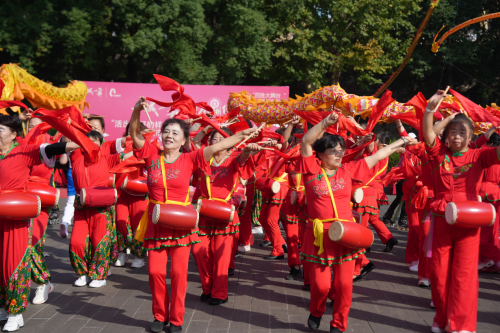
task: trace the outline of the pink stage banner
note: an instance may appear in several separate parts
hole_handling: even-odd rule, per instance
[[[110,140],[122,137],[131,115],[135,103],[141,96],[148,97],[163,101],[170,102],[172,92],[163,92],[158,84],[126,83],[85,81],[88,87],[88,91],[86,99],[91,107],[82,112],[105,116],[105,138]],[[206,85],[184,85],[185,93],[193,98],[194,102],[207,102],[214,110],[218,116],[227,113],[227,102],[230,92],[250,91],[256,98],[274,100],[289,99],[289,87],[280,87],[270,86],[266,87],[254,86],[228,86]],[[148,110],[153,124],[149,122],[145,113],[141,114],[141,119],[148,128],[155,129],[159,133],[163,121],[172,116],[168,112],[171,108],[165,108],[148,101]],[[157,112],[158,116],[153,112]]]

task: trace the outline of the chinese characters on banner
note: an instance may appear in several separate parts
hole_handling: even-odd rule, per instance
[[[170,103],[172,92],[163,92],[158,84],[125,83],[84,81],[88,87],[88,91],[86,99],[91,108],[83,112],[105,116],[105,133],[106,139],[111,140],[121,137],[124,133],[136,101],[142,96],[149,97]],[[186,94],[192,97],[195,102],[207,102],[214,110],[217,116],[227,113],[227,102],[230,92],[248,91],[253,94],[256,99],[269,99],[274,100],[289,99],[289,87],[232,86],[184,85]],[[148,102],[148,111],[152,122],[149,121],[145,113],[141,113],[141,120],[148,128],[153,129],[159,134],[163,121],[175,115],[175,111],[170,113],[170,109]]]

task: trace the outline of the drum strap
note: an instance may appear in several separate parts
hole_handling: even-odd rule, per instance
[[[168,194],[166,176],[164,161],[164,152],[160,158],[160,162],[163,179],[163,183],[165,191],[165,202],[161,202],[154,200],[150,199],[147,205],[136,231],[135,237],[134,237],[137,241],[142,242],[144,241],[144,237],[147,227],[148,223],[148,219],[149,203],[158,204],[173,204],[177,205],[186,206],[190,204],[189,199],[189,184],[188,187],[187,194],[185,202],[181,202],[172,200],[168,200]]]
[[[225,199],[213,198],[212,198],[210,181],[210,177],[207,175],[205,175],[206,183],[207,188],[209,196],[209,200],[213,200],[223,202],[228,202],[231,198],[238,183],[238,182],[237,178],[233,179],[233,184],[234,184],[232,189],[228,195]],[[213,156],[209,164],[211,166],[214,159]]]
[[[366,188],[370,187],[370,183],[378,176],[386,170],[388,166],[388,159],[387,162],[384,167],[383,167],[378,171],[377,172],[363,187],[360,188]]]
[[[324,252],[323,236],[324,236],[323,222],[341,221],[344,222],[354,222],[349,220],[339,219],[337,209],[334,198],[329,179],[323,168],[321,168],[325,181],[327,185],[333,208],[335,217],[330,219],[321,220],[317,218],[312,220],[313,224],[313,229],[315,238],[314,245],[319,247],[318,254],[319,255]]]
[[[279,177],[274,177],[273,180],[277,181],[281,183],[281,182],[285,182],[285,179],[284,179],[287,175],[286,171],[285,173],[284,173]]]

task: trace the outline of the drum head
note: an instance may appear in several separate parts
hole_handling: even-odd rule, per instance
[[[128,180],[128,176],[127,176],[121,186],[121,189],[124,190],[126,189],[127,184]]]
[[[451,202],[447,204],[445,212],[445,218],[447,222],[447,223],[451,225],[456,223],[457,218],[458,214],[457,208],[455,204],[456,203]]]
[[[57,189],[56,196],[55,200],[54,207],[58,205],[59,200],[60,196],[60,191],[61,190]]]
[[[82,188],[80,193],[80,197],[81,205],[84,206],[85,206],[86,193],[85,188]]]
[[[344,227],[342,223],[338,221],[334,222],[334,224],[333,222],[328,231],[328,234],[331,240],[335,242],[341,240],[344,234]]]
[[[363,192],[362,188],[356,188],[353,194],[353,198],[354,202],[358,204],[361,203],[364,197],[364,190]]]
[[[489,204],[491,207],[493,213],[493,217],[490,225],[488,226],[493,226],[495,222],[496,218],[496,211],[494,206],[490,203]]]
[[[281,187],[280,183],[277,181],[273,181],[272,186],[271,184],[271,188],[272,192],[276,194],[277,193],[280,191],[280,187]]]
[[[155,204],[155,205],[152,212],[152,222],[153,224],[157,224],[160,216],[160,204]]]

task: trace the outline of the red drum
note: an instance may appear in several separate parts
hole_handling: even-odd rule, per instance
[[[121,187],[121,189],[129,192],[135,193],[133,194],[147,195],[149,192],[147,185],[147,179],[143,177],[131,180],[127,176],[124,181]]]
[[[25,193],[39,196],[41,203],[42,207],[53,207],[57,205],[59,200],[60,194],[60,190],[46,184],[36,183],[32,183],[28,182],[25,186]]]
[[[464,201],[455,203],[453,202],[448,203],[445,212],[445,217],[448,224],[471,228],[492,226],[495,223],[496,213],[494,206],[488,203],[473,201]]]
[[[352,187],[351,196],[351,201],[358,204],[361,203],[364,197],[364,193],[362,188],[360,187]]]
[[[41,202],[40,198],[36,195],[28,194],[21,191],[17,192],[13,191],[0,194],[0,218],[10,219],[17,220],[24,220],[38,217],[40,213],[41,209]]]
[[[199,197],[196,210],[199,212],[200,216],[206,218],[220,222],[224,223],[228,223],[233,221],[235,210],[235,206],[228,202],[224,202],[200,198]]]
[[[152,214],[152,220],[153,224],[157,224],[163,227],[166,227],[174,229],[194,229],[198,227],[199,218],[199,214],[197,210],[193,209],[192,205],[185,206],[173,204],[156,204],[153,209]]]
[[[116,174],[112,174],[109,179],[108,182],[107,186],[113,188],[115,188],[116,182]]]
[[[236,186],[235,192],[234,190],[234,193],[238,193],[242,195],[243,196],[247,195],[246,194],[246,187],[240,183]]]
[[[357,223],[351,222],[345,222],[335,221],[330,227],[328,231],[329,236],[332,241],[337,242],[342,245],[346,247],[356,249],[372,247],[370,246],[373,244],[374,238],[373,232],[369,229]]]
[[[229,202],[235,207],[237,207],[238,214],[239,216],[243,215],[246,207],[247,201],[246,197],[242,195],[238,192],[235,192],[233,196]]]
[[[275,194],[279,192],[281,187],[280,183],[270,178],[265,177],[261,177],[255,180],[255,188],[256,188],[265,193],[268,193]]]
[[[356,223],[360,224],[361,222],[362,217],[360,213],[356,211],[353,211],[352,209],[352,213],[354,220],[355,218]]]
[[[299,192],[294,190],[291,194],[291,204],[294,205],[296,204],[301,205],[304,203],[305,197],[304,193],[303,192]]]
[[[80,193],[80,200],[82,205],[90,208],[105,207],[115,205],[117,200],[117,193],[116,189],[104,186],[93,187],[83,188]]]

